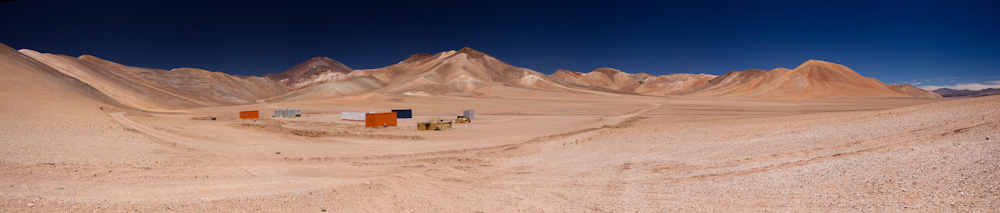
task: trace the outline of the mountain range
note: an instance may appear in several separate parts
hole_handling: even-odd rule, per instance
[[[89,55],[74,57],[64,55],[44,53],[26,49],[15,50],[0,43],[0,55],[8,60],[29,61],[32,68],[4,67],[5,76],[9,78],[29,72],[44,72],[64,78],[69,82],[83,82],[87,88],[75,88],[82,91],[99,91],[100,95],[87,93],[107,102],[145,109],[166,109],[245,104],[272,101],[343,97],[363,94],[390,95],[493,97],[548,96],[569,93],[603,95],[680,96],[787,99],[897,97],[940,98],[940,95],[908,85],[887,85],[873,78],[865,77],[842,65],[818,60],[810,60],[793,69],[779,68],[768,70],[751,69],[742,71],[732,71],[720,76],[705,74],[685,74],[655,75],[644,73],[634,74],[611,68],[598,68],[586,73],[577,72],[561,69],[550,75],[512,65],[472,48],[466,48],[431,54],[415,54],[395,64],[380,68],[355,70],[333,59],[322,57],[312,58],[283,72],[258,76],[241,76],[192,68],[179,68],[167,70],[127,66]]]
[[[969,89],[958,90],[947,88],[941,88],[931,91],[940,95],[944,97],[977,97],[995,95],[1000,95],[1000,88],[990,88],[978,90],[967,90]]]

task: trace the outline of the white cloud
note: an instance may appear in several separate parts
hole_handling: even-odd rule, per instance
[[[932,85],[922,86],[918,88],[930,91],[935,90],[941,88],[947,88],[959,90],[979,90],[991,88],[1000,88],[1000,81],[991,81],[983,83],[961,83],[954,85],[946,85],[936,86]]]

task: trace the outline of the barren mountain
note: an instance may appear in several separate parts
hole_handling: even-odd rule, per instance
[[[995,95],[1000,95],[1000,88],[991,88],[979,90],[958,90],[947,88],[942,88],[931,91],[944,97],[977,97]]]
[[[64,74],[49,66],[0,43],[0,70],[4,77],[0,86],[4,100],[16,100],[17,105],[22,106],[27,105],[34,109],[42,110],[43,109],[64,107],[68,104],[79,104],[96,106],[101,105],[124,106],[93,87],[71,76]],[[24,103],[34,103],[39,105],[28,104]],[[2,103],[12,103],[6,101]]]
[[[148,156],[153,152],[162,152],[164,147],[147,138],[140,133],[123,128],[108,115],[109,111],[124,111],[134,112],[92,86],[4,45],[0,43],[0,96],[0,107],[6,115],[0,116],[0,143],[4,148],[1,166],[5,172],[22,165],[33,165],[48,162],[100,162],[105,163],[121,159]],[[38,178],[38,173],[33,174],[23,173],[23,175],[0,175],[4,182],[14,184],[9,178],[20,176],[34,180]],[[7,203],[0,208],[10,208]],[[63,179],[69,175],[59,175]],[[116,150],[111,153],[105,150]]]
[[[644,73],[634,74],[626,73],[616,69],[610,68],[598,68],[588,73],[581,73],[562,69],[558,70],[549,77],[565,82],[578,85],[604,88],[618,90],[622,89],[624,87],[628,87],[636,85],[640,82],[647,78],[653,77],[653,75]]]
[[[741,71],[732,71],[712,80],[704,87],[689,94],[698,96],[766,98],[783,99],[839,98],[864,97],[913,97],[910,95],[895,91],[882,83],[863,76],[842,65],[818,60],[810,60],[792,70],[781,68],[769,71],[756,69]]]
[[[20,51],[68,75],[72,76],[93,86],[115,99],[132,107],[148,109],[171,109],[210,106],[246,104],[288,93],[289,89],[268,78],[258,77],[239,77],[219,72],[214,72],[192,68],[180,68],[169,70],[164,70],[126,66],[89,55],[84,55],[77,58],[62,55],[44,54],[25,49]]]
[[[890,84],[892,85],[887,85],[887,87],[901,93],[909,95],[913,97],[924,98],[941,98],[942,96],[936,93],[924,90],[913,86],[908,84]]]
[[[289,93],[273,99],[271,100],[291,100],[317,98],[328,98],[362,93],[376,90],[386,86],[383,82],[370,76],[355,76],[344,79],[340,79],[324,82],[318,81],[315,83],[290,92]]]
[[[147,109],[165,109],[183,107],[181,108],[204,106],[195,101],[157,89],[117,75],[87,62],[74,57],[36,52],[32,50],[22,49],[20,52],[33,58],[67,75],[83,81],[99,90],[103,93],[126,105],[138,108]],[[91,56],[81,56],[84,57],[93,57]]]
[[[577,91],[553,80],[546,75],[529,69],[513,66],[479,51],[467,47],[457,51],[446,51],[432,55],[426,54],[417,54],[394,65],[378,69],[362,71],[388,85],[378,92],[396,94],[456,95],[465,96],[478,96],[494,92],[501,92],[506,88],[514,88],[551,91]]]
[[[599,68],[585,74],[561,69],[550,75],[511,65],[472,48],[464,48],[457,51],[447,51],[434,54],[416,54],[396,64],[376,69],[354,70],[332,59],[321,57],[313,58],[282,73],[268,74],[264,77],[232,75],[191,68],[165,70],[126,66],[92,56],[86,55],[76,58],[63,55],[46,54],[26,49],[21,52],[63,73],[86,83],[121,103],[137,108],[152,109],[172,109],[211,106],[248,104],[263,101],[339,97],[365,93],[384,94],[467,96],[556,96],[567,93],[592,94],[692,95],[697,96],[793,99],[865,97],[916,97],[933,98],[937,95],[906,85],[886,85],[875,79],[864,77],[844,66],[828,62],[810,60],[795,69],[756,70],[734,71],[721,76],[701,74],[676,74],[656,76],[644,73],[632,74],[611,68]]]
[[[325,81],[336,81],[344,78],[355,69],[353,69],[337,61],[326,57],[314,57],[301,64],[295,66],[281,73],[275,74],[265,74],[263,76],[279,82],[289,87],[298,88],[313,83]]]
[[[701,87],[717,76],[704,74],[683,74],[685,73],[656,76],[645,73],[632,74],[611,68],[599,68],[587,73],[583,73],[560,69],[553,73],[550,77],[564,83],[581,86],[614,90],[626,92],[650,95],[664,95],[684,93]]]

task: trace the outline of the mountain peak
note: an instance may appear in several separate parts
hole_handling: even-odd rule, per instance
[[[276,81],[283,81],[287,85],[292,85],[295,83],[300,82],[316,75],[326,72],[335,72],[343,74],[347,74],[354,70],[353,69],[331,58],[317,56],[310,59],[289,69],[284,72],[276,74],[265,74],[263,76]]]
[[[336,62],[337,61],[330,58],[321,56],[317,56],[307,60],[310,61],[332,61]]]
[[[472,53],[481,53],[483,52],[474,49],[470,47],[463,47],[463,48],[459,50],[459,52]]]
[[[469,55],[470,56],[479,57],[486,56],[487,54],[469,47],[464,47],[457,52],[458,53],[464,53]]]
[[[808,67],[827,66],[843,66],[838,64],[826,61],[818,60],[814,59],[810,59],[800,65],[798,66],[801,67]]]
[[[573,71],[560,68],[561,69],[557,69],[556,73],[563,72],[578,73],[574,71]]]
[[[609,78],[610,79],[614,79],[617,74],[622,73],[624,73],[622,71],[617,69],[605,67],[601,67],[603,68],[598,68],[593,70],[592,73],[599,73],[603,74]]]
[[[341,66],[350,69],[350,68],[340,62],[330,58],[326,57],[317,56],[310,59],[306,61],[306,63],[317,66],[327,65],[328,66]]]
[[[411,55],[406,59],[398,63],[406,63],[419,61],[430,57],[432,56],[434,56],[428,53],[416,53],[418,54],[413,54]]]
[[[562,69],[561,68],[549,76],[559,80],[568,82],[569,81],[574,81],[581,77],[583,74],[578,72]]]
[[[864,77],[859,74],[855,71],[843,65],[825,61],[817,60],[808,60],[788,73],[797,73],[803,75],[812,76],[810,77],[817,80],[847,82],[850,82]],[[880,82],[875,82],[878,84],[883,84]]]

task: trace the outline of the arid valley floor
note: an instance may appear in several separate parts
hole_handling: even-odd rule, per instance
[[[3,209],[16,211],[115,210],[165,211],[225,210],[380,211],[566,211],[761,210],[765,209],[815,211],[892,209],[997,211],[1000,204],[1000,144],[1000,96],[966,99],[914,99],[910,98],[782,100],[624,96],[610,97],[565,96],[560,98],[479,98],[390,96],[380,99],[356,97],[325,101],[288,102],[143,113],[94,105],[44,119],[19,113],[1,119],[7,142],[0,178]],[[350,109],[384,109],[412,107],[417,115],[395,127],[367,129],[357,122],[341,121],[339,111]],[[477,119],[448,131],[416,131],[415,123],[454,115],[467,108],[477,109]],[[234,111],[252,108],[265,111],[300,106],[305,118],[265,118],[255,121],[238,119]],[[7,104],[3,111],[20,111]],[[219,120],[204,120],[204,116],[218,116]]]
[[[766,211],[949,211],[1000,212],[1000,96],[948,98],[907,85],[887,85],[836,63],[811,60],[793,69],[733,71],[720,76],[701,74],[631,74],[605,67],[586,73],[561,70],[552,75],[517,67],[470,48],[434,54],[416,54],[400,63],[377,69],[354,70],[328,58],[317,57],[274,77],[240,76],[189,68],[162,70],[127,66],[86,55],[75,57],[0,47],[0,155],[0,212],[131,211],[229,212],[234,211],[321,212],[561,212]],[[361,122],[342,120],[341,111],[388,111],[392,109],[413,109],[414,118],[399,120],[399,126],[366,129]],[[417,131],[416,123],[453,118],[469,108],[477,112],[473,120],[446,131]],[[269,114],[277,109],[302,109],[302,118],[273,118]],[[262,119],[239,119],[238,111],[260,110]]]

